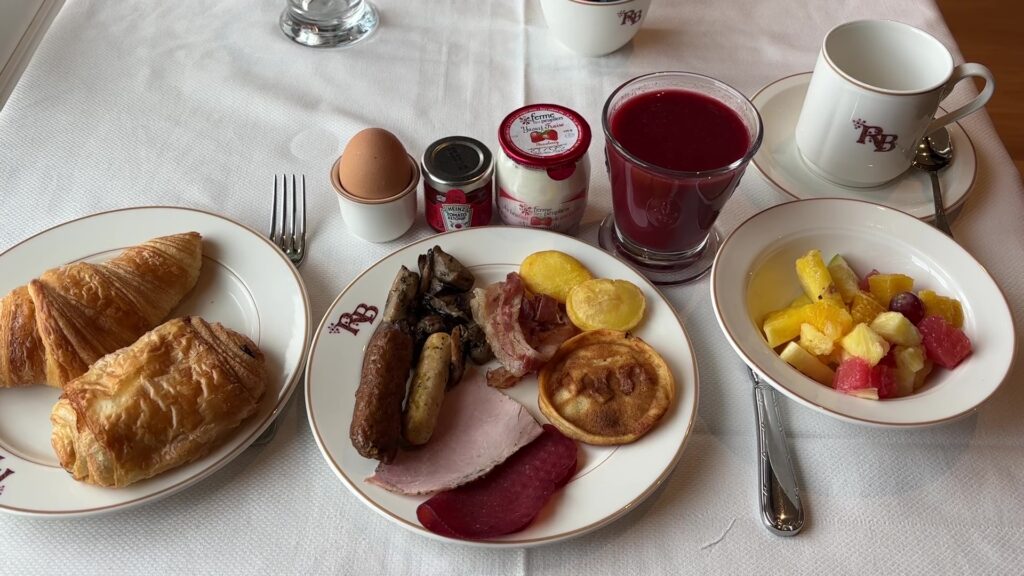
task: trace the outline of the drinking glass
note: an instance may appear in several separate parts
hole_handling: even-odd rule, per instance
[[[756,108],[743,94],[724,83],[706,76],[684,72],[656,72],[629,80],[611,93],[604,106],[602,122],[606,140],[606,165],[611,182],[613,211],[601,224],[599,241],[602,248],[626,260],[657,284],[679,284],[699,278],[709,270],[720,242],[720,236],[713,226],[720,212],[738,184],[747,166],[759,148],[762,138],[762,123]],[[624,103],[640,94],[687,90],[715,100],[734,112],[749,135],[745,153],[729,164],[711,169],[690,172],[670,169],[644,161],[623,146],[613,133],[612,120]],[[677,135],[681,138],[704,138],[703,133]],[[717,119],[711,117],[702,122],[713,129]]]
[[[351,45],[367,37],[377,28],[379,20],[376,8],[367,0],[288,0],[280,19],[280,26],[285,35],[296,42],[310,47],[334,47]]]

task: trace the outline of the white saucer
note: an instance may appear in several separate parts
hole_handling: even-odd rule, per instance
[[[924,172],[913,169],[888,184],[872,188],[856,188],[841,186],[821,178],[810,171],[796,149],[794,133],[795,127],[811,76],[810,71],[786,77],[771,83],[759,90],[752,100],[762,117],[764,128],[763,144],[752,161],[766,179],[783,192],[797,199],[832,197],[861,200],[883,205],[905,212],[919,219],[931,220],[934,216],[930,178]],[[948,126],[955,154],[954,160],[939,176],[945,208],[949,211],[957,209],[965,200],[972,188],[976,174],[976,158],[974,146],[969,137],[957,122]]]

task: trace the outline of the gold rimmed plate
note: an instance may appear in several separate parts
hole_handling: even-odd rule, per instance
[[[59,464],[50,444],[50,413],[60,391],[43,385],[0,390],[0,510],[13,513],[52,517],[79,516],[109,512],[151,502],[184,489],[214,473],[248,447],[281,411],[297,384],[309,343],[309,302],[301,277],[283,254],[259,233],[222,216],[193,209],[173,207],[139,207],[95,214],[59,225],[21,242],[0,255],[0,294],[5,294],[48,269],[76,261],[102,261],[116,256],[121,250],[158,236],[197,230],[203,237],[203,263],[198,283],[170,316],[196,315],[217,322],[252,338],[266,355],[268,365],[268,389],[259,410],[224,442],[204,458],[124,488],[103,488],[76,482]]]
[[[597,248],[567,236],[545,231],[508,227],[484,227],[438,235],[404,247],[368,268],[338,296],[315,332],[307,367],[305,395],[310,426],[325,460],[349,491],[377,513],[416,533],[441,538],[423,528],[416,517],[416,507],[427,498],[396,495],[363,480],[374,472],[377,462],[361,457],[350,444],[349,431],[364,350],[377,324],[392,282],[401,265],[415,270],[418,256],[437,243],[473,271],[478,288],[503,279],[530,253],[545,250],[560,250],[577,258],[597,277],[626,279],[640,287],[648,301],[647,316],[634,332],[656,349],[667,361],[677,384],[676,402],[658,425],[636,443],[617,447],[580,446],[578,472],[566,487],[559,492],[526,530],[498,539],[465,543],[499,547],[518,547],[550,543],[580,535],[606,525],[625,514],[653,492],[675,467],[695,419],[698,399],[697,367],[690,342],[678,316],[658,290],[633,269]],[[546,423],[538,408],[536,376],[530,376],[505,392],[524,405],[539,422]]]

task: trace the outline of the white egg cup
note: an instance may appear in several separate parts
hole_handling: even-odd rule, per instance
[[[556,39],[571,50],[585,56],[598,56],[610,53],[622,47],[634,37],[641,27],[648,13],[651,0],[622,0],[607,2],[597,2],[582,0],[541,0],[542,9],[549,28]]]
[[[416,192],[420,178],[420,168],[412,156],[407,156],[413,173],[408,186],[401,192],[388,198],[372,200],[357,197],[343,188],[338,173],[340,156],[331,167],[330,181],[337,194],[341,213],[351,233],[364,240],[377,243],[387,242],[398,238],[408,231],[415,220],[417,212],[417,196]]]

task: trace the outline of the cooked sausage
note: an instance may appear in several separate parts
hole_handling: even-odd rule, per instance
[[[355,397],[355,404],[350,429],[350,438],[354,447],[362,456],[388,463],[393,459],[399,447],[402,423],[402,404],[406,390],[406,384],[412,364],[413,350],[413,340],[407,333],[394,324],[382,323],[371,337],[364,354],[360,381]]]
[[[431,335],[424,344],[410,389],[403,422],[404,439],[411,445],[421,445],[426,443],[432,435],[443,400],[448,379],[451,354],[451,337],[446,333],[440,332]]]

